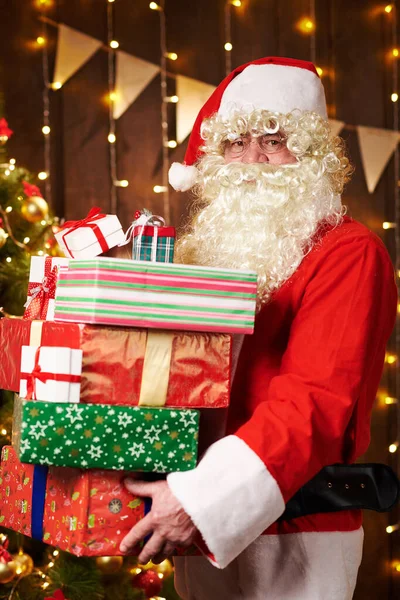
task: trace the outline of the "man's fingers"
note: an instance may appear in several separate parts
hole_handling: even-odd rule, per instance
[[[144,547],[141,552],[138,558],[138,562],[141,564],[145,564],[155,556],[160,553],[163,547],[164,543],[164,539],[158,534],[154,533]]]
[[[123,539],[120,545],[120,551],[124,553],[134,547],[137,543],[143,539],[152,532],[152,519],[149,513],[134,526],[130,531]]]
[[[165,560],[167,558],[173,555],[175,551],[175,546],[172,542],[167,541],[164,545],[162,552],[153,557],[152,562],[155,564],[159,564]]]
[[[156,482],[148,482],[141,480],[137,480],[129,477],[124,480],[124,484],[128,491],[138,496],[143,497],[152,497],[154,492],[156,488]]]

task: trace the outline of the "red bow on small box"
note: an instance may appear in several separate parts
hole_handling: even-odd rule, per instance
[[[2,546],[1,544],[0,547],[0,562],[4,564],[9,562],[12,560],[12,556],[10,554],[7,550],[9,541],[7,539]]]
[[[56,285],[58,274],[58,269],[55,265],[51,270],[51,257],[45,257],[45,275],[41,283],[31,282],[28,285],[28,299],[24,306],[26,309],[23,316],[24,319],[35,320],[46,320],[49,302],[49,300],[55,298]]]
[[[93,207],[84,219],[77,221],[68,221],[63,225],[62,230],[66,230],[62,237],[64,243],[71,257],[73,257],[73,253],[70,249],[67,243],[66,238],[71,232],[82,227],[88,227],[92,229],[100,245],[103,252],[105,252],[109,249],[105,237],[95,221],[105,218],[107,215],[101,213],[101,208],[97,207]]]
[[[8,124],[5,118],[1,118],[3,119],[0,119],[0,136],[4,136],[8,138],[13,134],[13,132],[8,126]]]
[[[38,380],[44,383],[50,380],[72,383],[81,383],[81,375],[65,374],[60,374],[48,372],[44,372],[39,364],[40,352],[40,347],[38,347],[35,354],[35,363],[32,372],[21,373],[21,379],[27,379],[27,389],[26,400],[36,400],[36,381]]]
[[[57,589],[54,593],[53,591],[53,596],[50,597],[46,597],[45,600],[67,600],[64,595],[62,591],[59,589]]]
[[[34,196],[43,197],[38,187],[25,181],[22,182],[23,186],[23,190],[25,195],[29,197]]]

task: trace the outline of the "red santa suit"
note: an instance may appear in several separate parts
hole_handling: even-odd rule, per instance
[[[240,353],[232,390],[226,437],[212,444],[194,470],[168,475],[169,486],[197,527],[210,552],[210,562],[202,558],[179,558],[176,563],[177,589],[184,599],[208,600],[245,598],[249,600],[346,600],[352,598],[362,551],[362,516],[359,510],[310,515],[289,521],[278,521],[287,501],[326,465],[354,462],[367,449],[370,437],[370,417],[384,362],[385,347],[393,327],[397,308],[397,293],[392,264],[383,243],[365,227],[347,217],[336,228],[320,226],[311,249],[296,271],[257,314],[254,334],[245,338]],[[249,94],[255,108],[264,107],[285,114],[294,108],[314,110],[326,118],[323,89],[312,64],[289,60],[269,58],[250,64],[250,75],[260,67],[268,74],[267,83],[254,91],[247,80],[235,76],[248,73],[247,65],[238,68],[219,86],[200,113],[190,140],[185,162],[190,166],[175,165],[171,172],[172,186],[185,190],[193,184],[200,137],[200,123],[221,106],[222,113],[234,96],[245,105]],[[294,71],[296,104],[290,95]],[[277,98],[267,95],[278,88]]]
[[[218,566],[225,567],[246,549],[242,561],[243,579],[252,578],[261,569],[264,594],[258,597],[278,600],[351,598],[361,557],[362,535],[362,511],[354,510],[311,515],[288,521],[276,522],[284,510],[285,502],[326,465],[353,461],[367,450],[370,438],[370,417],[384,362],[385,347],[393,327],[397,308],[397,295],[392,264],[383,243],[364,226],[346,217],[341,225],[332,230],[322,228],[312,249],[293,276],[279,290],[257,316],[254,334],[245,338],[240,354],[232,391],[227,436],[211,446],[195,470],[168,475],[168,484],[200,531]],[[202,590],[206,581],[207,567],[203,565],[199,574]],[[273,537],[268,541],[259,540],[254,548],[250,545],[262,533]],[[182,558],[190,578],[190,562],[202,559]],[[265,595],[264,579],[268,573],[270,595]],[[209,595],[199,595],[195,598],[215,598]],[[255,594],[243,598],[257,599]],[[293,568],[286,569],[289,559]],[[277,539],[288,534],[288,540]],[[230,569],[241,571],[235,564]],[[337,537],[336,532],[348,532]],[[265,554],[266,544],[272,544]],[[280,555],[282,563],[277,571]],[[324,569],[329,568],[329,579]]]

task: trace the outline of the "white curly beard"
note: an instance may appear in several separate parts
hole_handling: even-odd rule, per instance
[[[340,198],[332,189],[331,182],[320,161],[306,159],[294,165],[282,165],[231,163],[226,165],[222,156],[205,156],[199,162],[198,208],[176,246],[175,262],[208,266],[252,270],[258,273],[258,307],[268,301],[271,296],[295,271],[311,247],[312,238],[319,224],[324,220],[335,226],[341,221],[344,210]]]

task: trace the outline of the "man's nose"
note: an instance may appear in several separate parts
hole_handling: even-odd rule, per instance
[[[267,155],[261,151],[258,145],[254,139],[248,149],[246,153],[243,157],[242,162],[247,163],[262,163],[269,162],[269,159]]]

